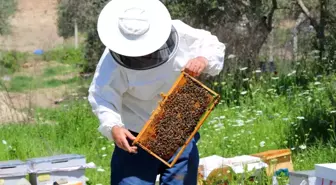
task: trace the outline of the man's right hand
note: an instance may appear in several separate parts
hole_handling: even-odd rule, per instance
[[[137,153],[137,147],[135,146],[130,146],[128,142],[127,137],[131,140],[135,140],[135,137],[126,129],[122,127],[118,126],[114,126],[112,129],[112,135],[113,139],[118,147],[130,153]]]

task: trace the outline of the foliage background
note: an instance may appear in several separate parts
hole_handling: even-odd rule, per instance
[[[174,18],[178,18],[195,27],[209,30],[227,45],[224,69],[220,75],[214,78],[204,76],[200,78],[210,87],[221,94],[221,102],[201,129],[201,139],[198,144],[201,158],[211,155],[221,155],[227,157],[255,153],[273,149],[290,148],[292,153],[295,170],[311,170],[316,163],[336,162],[335,156],[336,80],[335,74],[336,20],[334,13],[336,9],[336,2],[331,0],[237,0],[233,1],[215,0],[206,1],[196,0],[164,0]],[[38,16],[30,16],[24,12],[24,1],[0,0],[0,138],[0,160],[21,159],[66,153],[75,153],[84,154],[88,160],[96,163],[98,168],[86,172],[91,184],[108,184],[110,157],[115,146],[102,137],[97,131],[98,121],[92,113],[87,100],[87,89],[98,61],[104,49],[96,32],[97,16],[108,0],[58,0],[55,6],[52,10],[47,4]],[[25,38],[29,41],[42,40],[34,49],[43,48],[43,54],[34,54],[35,50],[25,51],[18,45],[11,49],[3,46],[18,34],[16,28],[12,29],[11,25],[16,25],[20,13],[20,25],[26,25],[19,31],[27,33]],[[30,31],[38,25],[46,26],[47,22],[42,16],[54,11],[56,16],[52,23],[62,41],[59,46],[48,48],[49,43],[56,42],[53,37],[39,35]],[[3,122],[3,117],[9,115],[17,116],[16,112],[25,113],[25,117],[19,121]],[[74,47],[75,22],[79,32],[79,48]],[[47,0],[30,0],[36,9]],[[66,93],[56,96],[50,91],[61,92],[64,88]],[[36,106],[43,97],[49,103]],[[23,102],[27,102],[28,106],[20,107]],[[27,20],[31,20],[32,24],[24,24]],[[41,94],[40,91],[46,91],[47,95]],[[24,22],[22,17],[28,17]]]

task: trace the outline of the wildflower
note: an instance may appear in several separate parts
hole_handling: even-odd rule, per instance
[[[240,68],[240,71],[244,71],[249,68],[245,67],[242,67],[244,68]]]
[[[253,121],[253,119],[250,119],[245,122],[248,123],[249,123]]]
[[[306,119],[302,116],[298,116],[300,117],[297,117],[297,119],[302,120]]]
[[[5,145],[7,145],[7,142],[4,140],[2,140],[2,143]]]
[[[239,127],[244,125],[244,121],[242,120],[236,120],[237,125],[235,125]]]
[[[243,95],[247,94],[247,91],[243,91],[239,94]]]
[[[101,150],[106,150],[106,147],[102,147]]]
[[[291,76],[297,73],[296,72],[295,70],[293,71],[286,76]]]
[[[96,171],[100,172],[104,172],[105,170],[102,168],[100,167],[96,169],[98,170]]]
[[[232,59],[236,57],[235,55],[231,54],[228,56],[228,59]]]
[[[242,118],[245,118],[245,116],[241,115],[243,114],[238,113],[238,116]]]
[[[263,112],[259,110],[255,112],[258,114],[256,115],[261,115]]]
[[[216,123],[218,121],[216,120],[212,120],[208,123],[211,124]]]
[[[5,76],[1,79],[4,81],[10,81],[12,79],[8,76]]]
[[[218,128],[216,127],[221,128],[225,126],[221,123],[214,125],[215,128]]]
[[[306,145],[300,145],[299,148],[303,150],[306,149]]]
[[[254,72],[258,73],[261,73],[261,70],[257,70]]]
[[[265,145],[265,141],[261,141],[259,145],[261,146],[259,147],[264,147]]]
[[[291,149],[291,150],[295,150],[295,147],[294,147],[292,148]]]

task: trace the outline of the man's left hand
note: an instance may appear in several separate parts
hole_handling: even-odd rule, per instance
[[[204,57],[196,57],[196,58],[189,60],[184,70],[189,74],[194,77],[198,77],[204,70],[208,65],[208,60]]]

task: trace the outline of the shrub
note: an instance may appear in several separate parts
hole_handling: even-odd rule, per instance
[[[28,54],[16,51],[11,51],[1,52],[0,50],[0,68],[4,68],[4,72],[10,72],[10,73],[14,72],[18,70],[20,66],[20,63],[24,62],[27,60]]]
[[[81,47],[77,49],[73,47],[71,47],[65,46],[67,47],[62,47],[58,48],[48,51],[43,54],[43,59],[47,61],[56,61],[65,64],[75,64],[80,65],[84,63],[85,61],[83,52],[83,48],[81,48]]]

